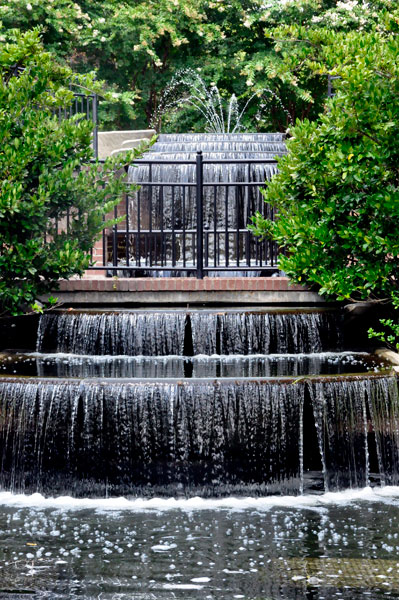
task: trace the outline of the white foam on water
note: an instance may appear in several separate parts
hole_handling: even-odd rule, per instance
[[[178,546],[175,544],[159,544],[151,547],[151,551],[152,550],[155,552],[167,552]]]
[[[285,353],[263,354],[258,353],[252,354],[213,354],[209,355],[203,354],[198,354],[193,356],[177,355],[172,354],[164,356],[138,355],[131,356],[129,355],[113,355],[107,354],[101,355],[79,354],[60,352],[53,353],[37,352],[17,352],[16,356],[20,355],[31,358],[54,359],[88,359],[97,362],[106,362],[112,360],[138,361],[151,359],[163,361],[174,359],[197,359],[201,360],[220,359],[236,360],[262,358],[269,359],[310,358],[320,358],[324,359],[331,358],[367,357],[371,353],[363,352],[340,351],[342,352],[325,351],[316,353]]]
[[[185,590],[201,590],[205,586],[193,584],[170,584],[168,583],[163,585],[163,589],[176,590],[180,590],[178,589]]]
[[[8,492],[0,492],[0,505],[11,507],[46,509],[79,510],[88,509],[92,510],[111,511],[153,512],[181,510],[189,512],[207,510],[243,511],[267,511],[271,509],[280,507],[304,509],[309,508],[319,508],[337,505],[345,505],[357,502],[373,502],[396,503],[399,499],[399,486],[388,486],[380,488],[349,489],[341,492],[331,492],[319,495],[286,496],[248,497],[237,498],[233,497],[207,499],[196,497],[187,499],[181,498],[138,498],[128,499],[123,497],[98,499],[88,498],[74,498],[67,496],[45,498],[39,492],[31,495],[15,494]]]

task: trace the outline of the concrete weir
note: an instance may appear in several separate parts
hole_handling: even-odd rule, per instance
[[[59,290],[52,293],[65,305],[104,305],[108,306],[126,304],[143,305],[147,304],[158,305],[216,304],[223,305],[319,305],[325,304],[325,300],[316,293],[301,286],[291,283],[287,277],[241,277],[205,278],[201,280],[193,278],[123,278],[99,276],[92,272],[88,277],[60,282]]]

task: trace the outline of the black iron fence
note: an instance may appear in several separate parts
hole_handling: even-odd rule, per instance
[[[334,97],[335,95],[334,81],[340,79],[340,76],[336,76],[328,75],[328,82],[327,97],[330,98]]]
[[[123,221],[103,231],[101,259],[93,255],[97,262],[90,269],[106,269],[109,276],[130,277],[194,276],[198,278],[228,274],[254,276],[269,275],[277,271],[278,248],[275,243],[267,240],[260,241],[247,229],[251,216],[258,211],[270,219],[274,219],[274,209],[264,202],[261,189],[265,187],[265,168],[270,175],[277,170],[275,160],[257,158],[237,160],[226,159],[222,160],[208,159],[198,152],[195,160],[166,161],[139,159],[135,165],[141,177],[138,191],[128,182],[123,202],[115,208],[114,217],[123,215]]]
[[[73,99],[70,106],[56,109],[55,112],[60,120],[69,118],[77,114],[83,114],[87,120],[93,122],[93,150],[94,158],[98,158],[98,98],[97,94],[86,94],[77,92],[73,92]],[[19,77],[25,70],[25,68],[17,65],[12,65],[9,69],[10,76]],[[69,89],[73,91],[72,84]]]
[[[58,116],[59,120],[66,119],[78,114],[83,114],[87,120],[93,122],[93,136],[92,140],[93,146],[93,152],[94,158],[98,158],[98,96],[95,94],[86,94],[74,92],[73,100],[70,106],[66,108],[59,108],[56,113]]]

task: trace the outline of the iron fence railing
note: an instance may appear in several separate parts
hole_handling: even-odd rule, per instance
[[[340,76],[336,76],[328,75],[328,82],[327,97],[329,98],[333,98],[336,94],[334,86],[334,81],[340,79]]]
[[[122,277],[163,276],[193,276],[200,278],[227,273],[241,275],[264,275],[278,272],[278,248],[273,241],[257,239],[247,228],[251,217],[256,211],[273,220],[274,209],[264,202],[261,189],[265,187],[265,178],[253,181],[254,173],[262,171],[254,165],[277,165],[276,161],[268,159],[217,160],[204,158],[199,151],[195,160],[137,160],[135,166],[146,166],[146,180],[140,181],[138,191],[128,182],[123,202],[114,209],[114,218],[123,216],[123,220],[109,229],[104,230],[102,236],[102,259],[89,268],[95,270],[106,269],[108,274]],[[240,180],[209,181],[209,175],[204,178],[204,169],[209,165],[240,166]],[[168,181],[161,181],[153,175],[156,169],[166,165],[176,168],[189,167],[192,177],[180,182],[177,178],[168,177]]]
[[[86,94],[73,91],[73,86],[70,84],[70,89],[73,93],[73,99],[70,106],[56,109],[55,112],[60,120],[68,118],[77,114],[83,114],[87,120],[92,121],[93,125],[93,155],[96,160],[98,156],[98,98],[97,94]],[[20,77],[24,72],[26,67],[21,67],[16,64],[9,67],[9,75],[13,77]]]
[[[98,157],[98,98],[97,94],[86,94],[74,92],[73,100],[70,106],[66,108],[58,108],[56,112],[60,120],[69,118],[77,114],[83,114],[87,120],[93,122],[93,136],[92,140],[93,146],[93,156],[96,160]]]

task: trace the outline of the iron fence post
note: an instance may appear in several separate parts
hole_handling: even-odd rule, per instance
[[[113,267],[117,267],[118,265],[118,225],[119,224],[115,223],[112,230],[113,231],[112,240],[112,263]],[[118,219],[118,208],[116,205],[114,208],[114,219]]]
[[[198,151],[196,157],[196,206],[197,212],[196,216],[197,232],[196,236],[197,240],[196,256],[197,268],[196,273],[197,279],[203,279],[204,274],[203,271],[203,158],[202,151]]]
[[[94,158],[98,160],[98,95],[94,93],[93,98],[93,112],[92,116],[94,125],[93,132],[93,148]]]

